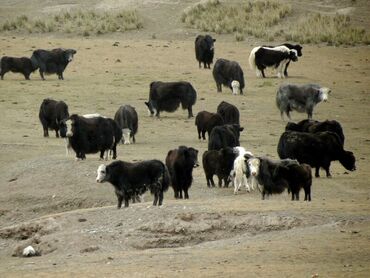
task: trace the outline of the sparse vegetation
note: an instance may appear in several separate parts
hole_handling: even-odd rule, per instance
[[[110,13],[106,12],[102,13],[91,11],[79,11],[74,13],[66,12],[45,18],[30,19],[26,16],[22,15],[12,20],[8,20],[0,26],[0,31],[4,32],[9,31],[15,31],[33,33],[46,33],[51,32],[72,33],[84,36],[89,36],[92,34],[103,34],[117,32],[124,32],[128,30],[143,29],[143,24],[136,11],[128,11],[124,10],[117,13]]]
[[[235,39],[240,40],[244,39],[244,34],[251,35],[260,38],[268,39],[272,36],[269,33],[269,27],[278,24],[281,20],[292,12],[291,5],[282,3],[274,0],[267,0],[247,1],[238,5],[227,4],[219,1],[220,0],[211,0],[209,1],[199,3],[189,8],[183,12],[181,19],[188,27],[193,27],[208,32],[214,32],[218,34],[231,34],[231,33],[235,34]]]
[[[291,30],[289,30],[285,36],[285,39],[296,41],[303,43],[320,43],[325,42],[331,45],[353,45],[362,43],[366,44],[370,44],[370,37],[364,28],[357,28],[352,26],[351,23],[350,17],[345,15],[338,15],[330,16],[318,14],[312,14],[301,20],[297,25],[293,26]]]
[[[276,39],[284,39],[290,41],[296,41],[302,43],[321,43],[325,42],[331,45],[341,45],[370,44],[370,37],[368,32],[363,28],[359,28],[352,26],[350,16],[337,14],[332,16],[317,14],[313,14],[306,16],[294,24],[283,24],[281,20],[293,14],[291,5],[285,4],[281,1],[271,0],[241,1],[241,4],[232,4],[226,1],[214,0],[208,0],[199,3],[186,9],[183,13],[181,19],[188,27],[193,27],[205,32],[214,32],[218,34],[233,34],[236,41],[243,41],[247,35],[256,37],[270,42]]]

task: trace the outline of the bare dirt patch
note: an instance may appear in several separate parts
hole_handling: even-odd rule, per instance
[[[329,47],[305,45],[299,62],[290,64],[289,79],[279,80],[271,72],[265,80],[257,79],[248,66],[248,55],[254,44],[267,44],[253,40],[236,43],[227,36],[216,37],[216,57],[239,61],[245,73],[246,91],[244,96],[233,96],[226,88],[222,94],[217,94],[211,71],[199,69],[194,56],[194,37],[196,30],[187,30],[175,24],[184,6],[194,1],[182,1],[176,5],[155,6],[145,19],[155,27],[142,33],[84,39],[56,36],[28,36],[12,35],[0,37],[0,55],[29,56],[35,48],[71,47],[77,49],[76,59],[66,68],[64,81],[58,81],[55,75],[47,76],[47,81],[41,81],[37,72],[31,75],[31,81],[24,81],[21,75],[8,73],[0,84],[0,127],[0,234],[0,277],[49,276],[61,277],[72,276],[184,277],[242,277],[246,275],[264,277],[296,276],[351,277],[368,277],[369,270],[370,205],[369,168],[370,144],[369,137],[370,101],[368,93],[370,84],[369,47]],[[334,119],[342,123],[346,138],[345,149],[353,151],[357,159],[357,171],[349,173],[336,161],[331,165],[333,178],[314,178],[312,190],[312,202],[292,202],[286,192],[262,202],[259,192],[241,192],[236,197],[231,188],[207,188],[202,167],[195,169],[189,200],[175,200],[171,188],[165,195],[163,208],[151,207],[152,197],[146,193],[145,202],[118,211],[112,185],[95,183],[96,170],[100,162],[97,155],[88,155],[86,161],[76,162],[73,155],[66,156],[64,141],[53,136],[43,139],[37,111],[43,98],[49,97],[65,100],[73,114],[98,113],[112,117],[120,105],[130,104],[137,108],[139,116],[139,130],[136,144],[118,146],[118,159],[136,161],[155,158],[164,160],[168,150],[184,144],[199,149],[200,156],[207,148],[207,142],[198,142],[193,118],[188,120],[184,111],[164,113],[160,119],[149,118],[144,103],[148,98],[149,84],[155,80],[171,81],[186,80],[193,84],[199,96],[193,112],[204,110],[213,111],[222,100],[235,104],[241,112],[241,124],[246,128],[241,135],[241,145],[258,155],[268,155],[277,159],[276,145],[286,123],[281,120],[275,105],[276,88],[283,83],[319,83],[332,89],[329,101],[316,106],[314,118],[319,120]],[[34,245],[41,255],[33,258],[14,257],[28,244]],[[316,2],[301,4],[302,9],[319,9]],[[302,120],[305,115],[292,113],[294,121]],[[32,8],[26,5],[20,8],[19,12]],[[5,1],[3,12],[10,10]],[[158,34],[157,39],[152,39],[152,33]],[[169,14],[167,22],[162,14]],[[160,15],[161,20],[153,22]]]

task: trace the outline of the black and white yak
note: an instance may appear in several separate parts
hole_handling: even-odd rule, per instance
[[[95,153],[100,152],[100,159],[104,159],[104,153],[106,152],[105,158],[107,161],[109,149],[113,151],[113,159],[117,158],[116,146],[122,137],[122,131],[114,120],[109,118],[98,117],[86,118],[73,113],[66,122],[67,128],[68,145],[75,151],[77,160],[81,160],[86,159],[86,154]]]
[[[168,171],[165,165],[160,160],[147,160],[140,162],[133,163],[122,161],[115,161],[108,165],[101,164],[98,168],[96,182],[100,183],[109,182],[114,186],[117,199],[117,209],[121,208],[123,200],[125,208],[129,206],[129,200],[144,194],[148,189],[154,196],[153,206],[157,205],[161,206],[163,202],[164,193],[168,188],[170,184],[170,179]]]
[[[277,78],[285,78],[284,71],[285,67],[288,62],[292,61],[294,62],[298,60],[298,54],[296,50],[292,48],[292,50],[285,46],[280,46],[272,48],[259,46],[254,48],[253,48],[250,54],[249,58],[249,62],[250,68],[256,72],[257,77],[261,77],[266,78],[264,70],[269,67],[275,68],[277,71]]]
[[[245,86],[244,74],[242,69],[238,63],[234,61],[230,61],[226,59],[218,59],[215,64],[213,70],[213,76],[216,83],[217,88],[217,92],[222,92],[222,85],[231,89],[233,94],[234,95],[243,94],[243,90]]]

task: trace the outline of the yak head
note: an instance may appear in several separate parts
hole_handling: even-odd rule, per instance
[[[77,114],[73,114],[65,121],[66,129],[66,136],[68,137],[72,137],[74,134],[76,130],[76,126],[78,125],[79,120],[79,116]]]
[[[234,79],[231,83],[231,86],[233,94],[234,95],[240,94],[241,90],[240,92],[240,85],[239,81],[235,80]]]
[[[102,164],[98,167],[97,171],[97,175],[96,182],[101,183],[106,182],[108,180],[109,176],[109,172],[107,168],[104,164]]]
[[[328,99],[330,92],[331,94],[331,89],[330,89],[326,87],[321,87],[319,90],[319,100],[322,101],[326,102]]]
[[[147,107],[148,111],[148,115],[152,117],[153,115],[157,116],[158,111],[157,106],[157,105],[156,101],[150,100],[147,102],[145,102],[145,104]]]

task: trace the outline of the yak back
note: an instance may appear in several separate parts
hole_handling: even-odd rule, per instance
[[[218,150],[222,148],[239,146],[240,145],[239,141],[240,133],[243,129],[239,125],[235,124],[231,125],[229,124],[225,124],[227,125],[218,126],[214,127],[210,134],[208,145],[208,150]]]
[[[156,102],[160,111],[174,112],[178,108],[180,103],[181,103],[183,109],[190,107],[195,104],[196,100],[196,92],[192,85],[188,82],[183,81],[179,82],[167,82],[155,81],[150,84],[150,89],[149,100]]]
[[[217,113],[220,114],[224,121],[224,124],[240,124],[240,114],[238,108],[232,104],[228,103],[228,102],[223,101],[218,105],[217,109]]]

